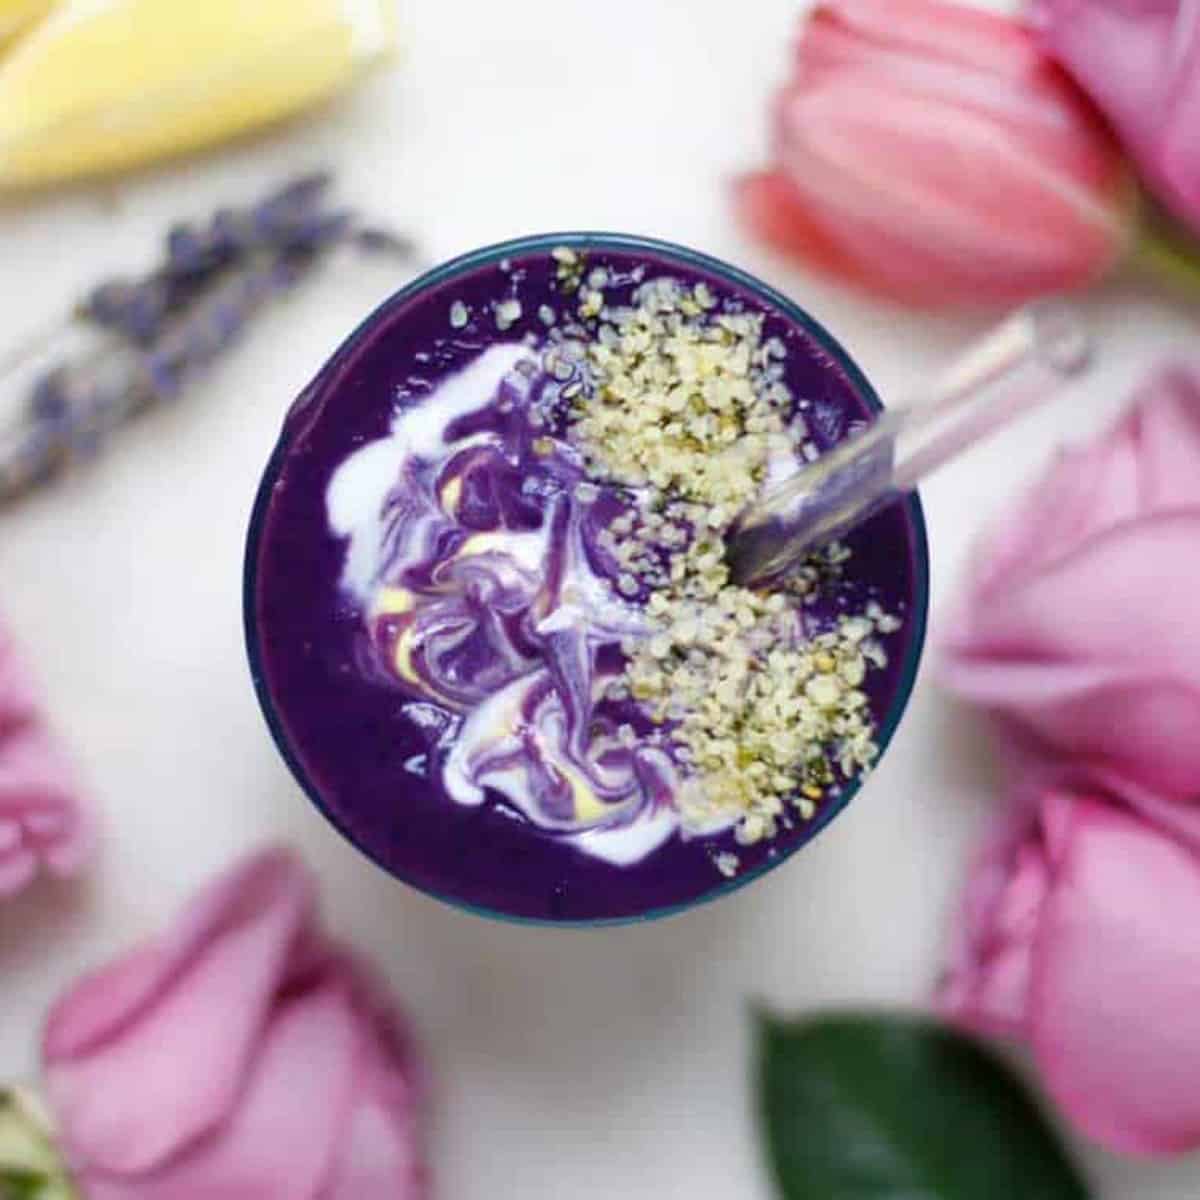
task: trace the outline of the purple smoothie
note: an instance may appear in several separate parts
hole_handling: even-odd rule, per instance
[[[497,344],[546,337],[542,307],[561,308],[563,298],[550,247],[568,245],[588,251],[588,265],[626,282],[608,290],[613,302],[629,299],[637,277],[669,276],[690,287],[702,282],[725,303],[764,317],[763,338],[780,340],[784,380],[803,412],[812,441],[826,449],[878,407],[873,392],[833,341],[783,298],[732,269],[666,245],[619,238],[562,236],[488,250],[447,265],[386,302],[344,345],[292,409],[258,495],[247,555],[246,616],[251,665],[261,702],[282,753],[309,795],[344,834],[386,870],[429,894],[491,914],[559,923],[627,920],[669,912],[728,891],[782,860],[815,834],[858,790],[853,781],[823,797],[815,816],[755,845],[736,844],[732,830],[701,838],[675,834],[639,861],[617,865],[533,826],[497,794],[467,807],[446,795],[437,766],[451,750],[442,737],[450,715],[380,667],[381,642],[395,635],[387,619],[371,623],[343,584],[348,542],[332,530],[325,499],[338,468],[362,448],[385,438],[396,418]],[[919,504],[914,500],[881,513],[845,541],[852,556],[809,606],[817,622],[875,603],[904,622],[887,640],[887,660],[864,684],[882,750],[900,717],[922,645],[926,599],[926,550]],[[494,431],[517,448],[508,461],[455,464],[458,502],[468,528],[534,529],[556,490],[575,486],[571,465],[540,459],[502,404],[460,418],[455,436]],[[484,688],[489,660],[466,639],[439,668],[464,704]],[[603,715],[647,732],[646,718],[631,701],[610,700]],[[517,295],[521,314],[497,329],[495,304]],[[736,852],[739,872],[730,880],[714,869],[715,856]],[[602,496],[591,518],[602,522],[612,517]],[[513,629],[516,653],[537,654]],[[468,315],[464,325],[447,317],[459,304]],[[601,555],[585,528],[589,555]]]

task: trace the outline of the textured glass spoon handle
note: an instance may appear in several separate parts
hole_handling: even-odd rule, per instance
[[[741,519],[728,553],[734,583],[763,585],[788,574],[815,546],[840,536],[915,487],[921,479],[1028,410],[1054,397],[1063,381],[1083,371],[1090,358],[1091,343],[1075,311],[1060,303],[1043,303],[1018,311],[970,348],[932,382],[927,392],[916,401],[884,411],[876,420],[766,494]]]

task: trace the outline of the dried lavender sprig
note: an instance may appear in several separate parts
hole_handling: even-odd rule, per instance
[[[228,273],[187,310],[173,319],[149,349],[115,339],[88,356],[50,371],[39,379],[31,396],[30,419],[6,443],[0,442],[0,499],[10,499],[43,482],[74,461],[93,457],[109,434],[144,409],[175,399],[189,380],[241,334],[252,316],[276,295],[289,288],[317,263],[317,257],[265,252]]]
[[[337,246],[354,245],[367,251],[412,254],[411,242],[381,230],[356,228],[349,213],[337,212],[309,221],[303,235],[282,246],[262,247],[212,277],[208,287],[194,294],[189,304],[160,323],[157,336],[148,345],[110,334],[99,348],[40,376],[33,389],[26,418],[9,432],[0,431],[0,502],[11,500],[46,481],[74,461],[94,455],[109,433],[143,410],[176,398],[187,383],[243,332],[253,315],[272,299],[292,289]]]
[[[319,208],[333,179],[329,172],[316,172],[296,178],[247,209],[220,208],[205,226],[178,224],[167,233],[163,264],[145,276],[108,280],[97,287],[76,307],[76,315],[143,345],[149,345],[160,334],[167,319],[211,283],[216,274],[240,262],[246,255],[265,249],[299,249],[324,235],[329,216]]]

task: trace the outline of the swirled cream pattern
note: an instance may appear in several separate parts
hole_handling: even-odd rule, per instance
[[[529,416],[558,385],[539,370],[536,359],[520,344],[494,345],[395,418],[389,436],[360,449],[340,466],[327,491],[330,528],[347,542],[342,584],[362,613],[372,653],[391,678],[419,703],[436,705],[453,723],[453,735],[431,751],[431,764],[453,802],[477,806],[495,795],[514,815],[590,854],[618,864],[640,861],[677,830],[677,772],[669,753],[640,715],[605,698],[605,686],[622,667],[621,640],[642,633],[644,617],[613,585],[617,573],[597,535],[625,510],[622,499],[586,483],[582,465],[568,443],[547,436]]]

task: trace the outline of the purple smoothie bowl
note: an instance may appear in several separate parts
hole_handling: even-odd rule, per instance
[[[386,871],[421,891],[475,913],[517,921],[586,926],[649,919],[678,912],[740,888],[788,859],[844,809],[862,785],[854,779],[822,802],[815,815],[754,846],[735,845],[733,833],[691,840],[677,834],[641,861],[621,866],[590,856],[517,820],[502,805],[459,806],[411,766],[430,752],[428,737],[402,711],[405,697],[362,669],[362,617],[338,586],[345,548],[326,523],[325,494],[334,470],[355,450],[385,434],[394,415],[488,344],[488,337],[473,327],[454,333],[446,316],[455,300],[481,312],[520,271],[524,312],[505,337],[545,332],[536,311],[555,292],[551,249],[566,246],[588,255],[589,262],[619,270],[637,263],[690,284],[702,283],[764,316],[764,337],[779,337],[788,347],[786,383],[806,404],[811,438],[824,450],[882,407],[874,391],[842,347],[801,308],[768,286],[725,263],[668,243],[616,234],[570,233],[524,238],[479,250],[438,267],[388,299],[347,339],[291,409],[259,489],[250,525],[245,567],[244,618],[252,678],[273,739],[305,793],[343,835]],[[928,550],[921,504],[915,496],[880,513],[845,540],[853,555],[832,609],[873,599],[904,622],[888,643],[888,663],[865,684],[882,754],[899,724],[914,683],[924,642],[928,597]],[[738,853],[741,870],[730,880],[713,870],[713,852],[727,849]]]

